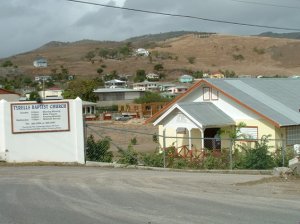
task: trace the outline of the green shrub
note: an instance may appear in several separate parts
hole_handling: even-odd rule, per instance
[[[244,168],[249,169],[266,169],[270,168],[274,166],[273,157],[269,154],[269,150],[270,146],[268,146],[268,141],[269,136],[262,136],[261,140],[257,142],[255,142],[255,146],[252,148],[244,145],[242,148],[243,148],[245,152],[244,163]]]
[[[137,143],[137,139],[138,138],[134,137],[130,140],[131,145],[136,145]]]
[[[113,157],[113,155],[111,151],[109,151],[110,147],[110,138],[106,137],[105,138],[98,141],[95,141],[93,135],[90,135],[87,140],[87,144],[86,159],[90,161],[107,162],[111,162]]]
[[[280,148],[276,149],[274,153],[272,153],[272,155],[274,162],[275,167],[279,167],[286,166],[288,165],[288,161],[294,158],[294,152],[293,148],[289,147],[288,146],[285,150],[284,154],[284,158],[285,164],[283,164],[283,157],[282,148]]]
[[[158,167],[163,167],[164,165],[164,157],[163,153],[155,152],[154,153],[150,153],[144,154],[141,156],[141,160],[142,160],[145,166]]]
[[[172,168],[177,169],[184,169],[189,167],[189,161],[187,159],[180,157],[176,158],[175,158],[173,162]]]
[[[194,64],[195,63],[195,59],[197,59],[193,56],[188,57],[187,59],[190,64]]]
[[[232,56],[234,60],[238,60],[241,61],[245,59],[243,55],[239,54],[233,54]]]
[[[253,50],[254,52],[260,55],[265,53],[265,49],[261,48],[254,47]]]
[[[119,148],[118,151],[120,154],[120,159],[117,161],[120,163],[130,165],[137,165],[138,163],[138,154],[134,149],[132,145],[130,144],[126,150]]]

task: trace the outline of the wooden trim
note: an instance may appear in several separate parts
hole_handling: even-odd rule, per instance
[[[219,91],[213,88],[211,88],[211,100],[215,101],[218,100],[219,100]],[[214,98],[213,97],[213,90],[217,91],[216,92],[216,96],[218,97]]]
[[[203,101],[210,101],[211,99],[211,88],[209,87],[203,87]],[[205,98],[205,95],[207,90],[208,90],[207,94],[208,92],[208,99]]]

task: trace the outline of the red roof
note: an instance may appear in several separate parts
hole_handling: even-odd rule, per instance
[[[9,90],[7,90],[0,88],[0,94],[10,94],[21,95],[19,94]]]

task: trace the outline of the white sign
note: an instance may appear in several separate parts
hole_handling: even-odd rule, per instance
[[[70,129],[69,120],[69,104],[70,103],[66,102],[54,103],[25,103],[11,104],[12,124],[12,133],[16,134],[17,133],[46,132],[67,131],[71,130]]]

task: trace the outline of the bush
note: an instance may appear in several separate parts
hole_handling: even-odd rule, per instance
[[[104,139],[97,141],[95,141],[93,135],[90,135],[87,140],[87,144],[86,159],[90,161],[107,162],[112,162],[113,155],[111,151],[109,151],[110,147],[110,138],[106,137]]]
[[[136,145],[137,143],[137,139],[138,138],[134,137],[130,140],[131,145]]]
[[[241,147],[243,148],[245,152],[244,163],[244,168],[249,169],[267,169],[273,167],[274,165],[273,159],[267,150],[271,147],[269,146],[268,145],[268,137],[270,136],[263,136],[260,141],[256,142],[254,148],[249,147],[245,145]]]
[[[241,61],[245,59],[243,55],[239,54],[233,54],[232,56],[234,60],[238,60]]]
[[[192,56],[190,57],[187,58],[187,59],[190,64],[194,64],[195,62],[195,60],[196,58]]]
[[[286,147],[284,154],[284,158],[285,164],[283,164],[283,159],[282,148],[276,149],[276,150],[272,155],[274,162],[275,167],[279,167],[286,166],[288,165],[288,161],[294,158],[294,152],[293,148],[289,147],[287,149]]]
[[[120,163],[130,165],[137,165],[138,163],[138,154],[134,149],[131,144],[130,144],[126,150],[119,148],[120,158],[118,161]]]
[[[265,53],[265,49],[261,48],[254,47],[253,50],[254,52],[260,55]]]
[[[164,165],[164,158],[163,153],[156,152],[152,153],[142,154],[141,159],[143,162],[145,166],[158,167],[163,167]]]

